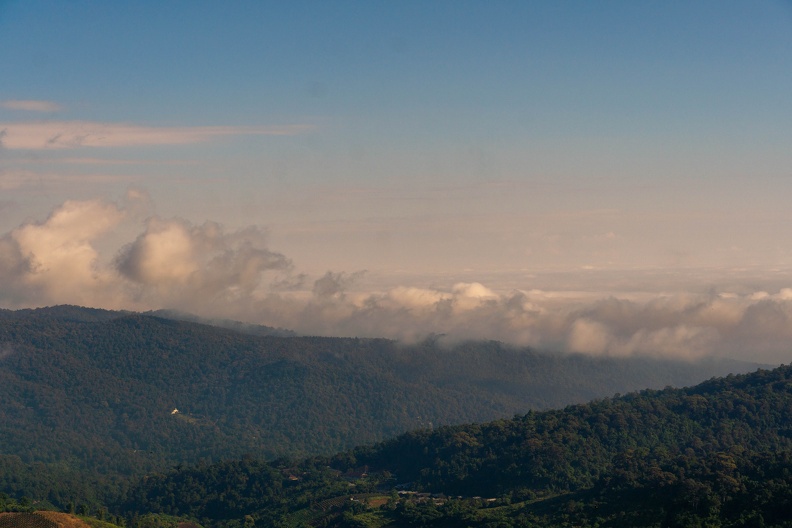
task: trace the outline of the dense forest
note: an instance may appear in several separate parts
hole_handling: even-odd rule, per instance
[[[149,315],[65,307],[0,313],[0,510],[40,524],[52,520],[30,517],[36,510],[59,510],[93,526],[178,527],[421,526],[792,526],[787,512],[792,510],[792,366],[715,378],[687,389],[670,388],[711,371],[748,368],[746,364],[668,362],[551,355],[490,342],[460,344],[450,348],[431,340],[408,347],[391,341],[268,335],[266,328],[232,329]]]
[[[792,366],[714,380],[686,389],[648,390],[619,397],[477,425],[458,426],[412,432],[389,441],[339,454],[296,462],[284,460],[267,463],[248,459],[181,469],[143,479],[128,495],[122,508],[128,516],[138,511],[167,513],[195,518],[206,524],[227,526],[229,521],[267,526],[674,526],[792,526]]]
[[[247,332],[141,314],[63,306],[37,310],[0,311],[0,455],[6,455],[5,464],[42,462],[65,478],[68,469],[123,476],[140,475],[181,463],[195,463],[245,455],[266,459],[330,453],[395,436],[409,430],[508,417],[527,411],[553,408],[641,388],[688,385],[715,375],[757,367],[733,362],[673,362],[644,359],[614,359],[542,354],[493,342],[464,343],[449,348],[432,341],[406,346],[389,340],[251,335],[268,329],[251,327]]]

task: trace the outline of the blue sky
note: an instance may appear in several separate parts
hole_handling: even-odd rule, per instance
[[[756,299],[781,303],[792,263],[789,239],[792,150],[792,4],[787,1],[729,2],[79,2],[0,1],[0,209],[2,305],[13,307],[69,302],[141,309],[166,305],[266,322],[300,327],[309,314],[326,322],[311,330],[330,333],[403,335],[360,309],[369,305],[425,303],[503,300],[517,292],[577,292],[576,303],[615,296],[644,304],[657,295],[738,295],[743,315]],[[512,320],[501,330],[516,341],[580,349],[572,317],[551,339]],[[601,352],[620,334],[622,354],[650,345],[628,345],[640,329],[618,331],[597,320],[609,333]],[[456,320],[442,320],[426,331],[471,327]],[[319,291],[335,292],[321,302],[339,305],[316,313]],[[108,289],[105,280],[123,285],[123,291]],[[726,328],[703,326],[723,337]]]

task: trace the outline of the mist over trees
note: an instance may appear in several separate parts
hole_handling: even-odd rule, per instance
[[[70,200],[54,208],[45,221],[28,221],[0,236],[0,299],[5,306],[20,308],[68,303],[112,309],[155,310],[166,307],[210,318],[239,320],[292,330],[304,335],[382,337],[415,344],[440,333],[451,342],[493,339],[519,346],[603,356],[643,355],[691,359],[713,355],[738,358],[751,349],[751,359],[778,364],[788,359],[786,344],[792,336],[792,291],[788,286],[789,275],[774,273],[761,278],[734,276],[723,270],[699,270],[703,283],[696,282],[695,294],[667,278],[691,271],[645,277],[638,272],[583,272],[559,279],[561,284],[537,286],[537,278],[514,277],[498,288],[483,278],[446,279],[444,285],[424,280],[420,284],[389,282],[386,286],[367,282],[365,271],[328,271],[309,277],[287,256],[270,247],[266,230],[255,226],[231,230],[216,222],[193,223],[185,219],[150,216],[142,225],[138,210],[146,208],[150,197],[138,190],[130,190],[122,200]],[[113,234],[131,237],[110,253],[99,242]]]

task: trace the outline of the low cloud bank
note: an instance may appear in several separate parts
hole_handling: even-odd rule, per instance
[[[146,209],[146,193],[132,190],[122,202],[72,201],[62,204],[43,221],[26,223],[0,237],[0,304],[10,308],[65,304],[136,310],[173,308],[211,317],[225,317],[292,329],[301,333],[320,335],[386,337],[411,341],[442,333],[447,340],[490,339],[567,352],[617,356],[648,355],[684,358],[714,354],[766,362],[788,362],[792,354],[792,289],[727,293],[656,295],[638,300],[625,294],[594,297],[534,289],[517,289],[499,293],[478,282],[461,282],[442,288],[399,286],[379,291],[359,291],[363,272],[332,272],[313,279],[298,272],[290,259],[268,247],[266,232],[254,226],[232,232],[211,221],[198,226],[184,219],[150,216],[142,225],[135,223]],[[98,249],[134,224],[140,231],[109,256]]]

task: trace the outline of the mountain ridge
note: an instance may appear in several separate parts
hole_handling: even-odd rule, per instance
[[[431,341],[408,345],[384,339],[258,336],[228,329],[133,312],[59,306],[18,311],[0,310],[0,463],[13,475],[29,464],[44,464],[52,475],[81,489],[79,482],[110,478],[120,481],[182,464],[206,463],[245,455],[265,459],[333,453],[390,438],[410,430],[490,420],[602,398],[650,386],[687,385],[721,373],[755,369],[754,364],[708,361],[693,363],[641,358],[616,359],[556,355],[494,342],[469,342],[447,347]],[[46,490],[45,483],[12,484],[18,489]]]
[[[410,432],[385,442],[357,448],[331,457],[267,463],[251,460],[226,461],[217,465],[183,468],[147,479],[131,490],[124,508],[163,511],[199,518],[208,526],[220,526],[234,519],[249,518],[264,526],[427,527],[650,526],[791,526],[788,514],[792,499],[792,365],[712,379],[691,388],[647,390],[556,410],[530,413],[510,419]],[[397,494],[393,486],[414,491]]]

